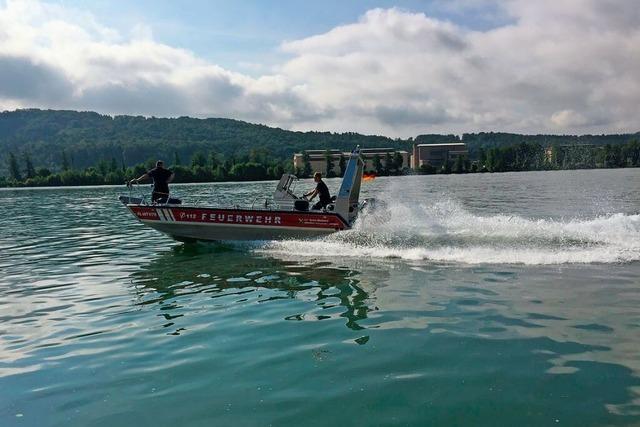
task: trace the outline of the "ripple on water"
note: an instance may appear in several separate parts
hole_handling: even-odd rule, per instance
[[[135,222],[115,200],[116,188],[0,192],[8,213],[1,219],[0,280],[0,426],[39,419],[54,425],[141,424],[150,413],[164,424],[238,425],[307,423],[311,425],[380,424],[548,424],[551,419],[574,425],[632,424],[638,422],[640,381],[638,309],[640,302],[637,234],[640,219],[627,200],[605,214],[600,207],[580,206],[581,216],[573,215],[565,179],[545,178],[542,184],[530,176],[527,189],[537,197],[527,199],[516,184],[527,174],[457,177],[455,186],[438,176],[379,179],[362,190],[385,198],[390,193],[404,194],[415,202],[409,205],[393,198],[392,222],[318,240],[209,245],[181,245]],[[235,203],[237,184],[181,187]],[[242,184],[242,194],[265,193],[274,183]],[[499,185],[501,193],[490,203],[482,201],[485,185]],[[580,178],[587,188],[606,193],[601,174],[594,180]],[[638,185],[637,177],[624,175],[614,186]],[[403,180],[412,184],[398,191],[392,187]]]

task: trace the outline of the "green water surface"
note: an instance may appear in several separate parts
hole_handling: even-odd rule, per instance
[[[140,224],[115,199],[123,189],[113,187],[0,191],[0,271],[0,426],[242,426],[485,425],[489,426],[562,425],[640,425],[640,170],[622,170],[382,178],[364,186],[365,195],[389,200],[390,213],[343,235],[309,242],[259,242],[182,245]],[[276,183],[186,185],[173,188],[189,202],[235,205],[266,198]],[[340,182],[329,179],[333,192]]]

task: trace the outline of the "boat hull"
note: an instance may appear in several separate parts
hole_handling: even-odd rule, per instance
[[[204,241],[300,239],[322,236],[350,228],[348,224],[336,213],[310,211],[306,212],[244,209],[226,209],[163,205],[155,206],[128,204],[127,208],[143,223],[180,241],[200,240]]]

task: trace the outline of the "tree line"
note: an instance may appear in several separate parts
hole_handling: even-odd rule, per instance
[[[635,139],[623,144],[606,144],[602,145],[586,144],[553,145],[547,146],[535,142],[531,143],[522,142],[508,146],[487,148],[482,146],[477,149],[476,155],[460,156],[445,162],[437,168],[427,164],[421,166],[417,172],[423,174],[430,174],[439,173],[444,174],[457,173],[494,172],[550,170],[609,168],[640,167],[640,140]]]
[[[175,152],[171,160],[165,163],[171,164],[170,168],[175,174],[174,183],[243,181],[278,180],[285,173],[294,174],[301,178],[309,178],[313,173],[307,152],[304,153],[304,168],[294,168],[292,162],[279,160],[273,157],[265,149],[251,149],[249,154],[238,158],[231,156],[226,158],[216,152],[196,152],[187,164],[182,163],[179,153]],[[29,153],[25,152],[18,156],[10,151],[8,158],[9,177],[0,177],[0,187],[80,186],[85,185],[117,185],[142,175],[154,167],[157,159],[149,159],[145,162],[128,167],[114,158],[109,160],[103,159],[93,166],[82,168],[74,167],[70,157],[65,151],[60,155],[63,160],[61,170],[56,173],[45,167],[36,168]],[[329,177],[343,175],[346,168],[346,158],[341,156],[337,169],[331,166]]]
[[[0,185],[77,185],[116,184],[150,166],[149,157],[162,158],[176,169],[179,179],[186,182],[277,179],[282,171],[302,176],[310,176],[312,172],[307,164],[300,170],[294,170],[291,161],[293,153],[321,149],[338,149],[349,152],[358,144],[363,148],[387,148],[410,151],[414,143],[423,144],[465,142],[469,153],[466,158],[454,159],[437,168],[426,165],[418,171],[403,170],[395,155],[373,158],[373,168],[377,175],[396,175],[406,173],[452,173],[637,166],[636,146],[640,133],[612,135],[526,135],[486,132],[457,135],[420,135],[415,138],[399,139],[354,133],[296,132],[228,119],[162,118],[134,116],[107,116],[91,112],[59,111],[28,109],[0,113]],[[343,169],[339,160],[330,157],[329,176],[340,176]],[[187,158],[186,165],[179,161]]]
[[[426,174],[438,174],[576,169],[640,167],[640,140],[633,140],[625,144],[596,146],[585,144],[544,146],[537,143],[522,143],[504,147],[479,148],[476,156],[459,156],[437,167],[425,163],[417,171],[411,171],[403,165],[403,159],[400,153],[388,153],[383,157],[376,155],[372,158],[372,166],[377,176],[399,175],[411,173]],[[313,173],[308,152],[303,152],[303,168],[294,168],[293,162],[276,159],[263,149],[251,149],[248,155],[237,158],[233,156],[226,157],[214,152],[196,152],[187,164],[182,163],[179,154],[175,152],[169,167],[177,174],[174,182],[212,182],[277,180],[286,172],[302,178],[310,178]],[[10,151],[8,158],[9,177],[0,177],[0,187],[37,186],[116,185],[143,174],[154,167],[156,159],[149,159],[145,162],[128,167],[114,158],[101,160],[95,165],[85,168],[75,168],[68,153],[62,152],[62,169],[56,173],[45,167],[36,168],[29,152],[23,152],[19,157]],[[327,165],[327,177],[343,176],[348,159],[342,154],[337,162],[328,149],[325,154]]]
[[[294,153],[309,150],[339,149],[348,152],[358,145],[362,148],[388,148],[410,151],[414,143],[423,144],[465,142],[472,160],[478,160],[479,149],[502,148],[524,143],[544,146],[561,145],[619,145],[640,137],[640,133],[611,135],[526,135],[496,132],[466,133],[462,135],[419,135],[414,138],[391,138],[379,135],[365,135],[352,132],[306,132],[292,131],[230,119],[218,118],[199,119],[190,117],[164,118],[118,115],[111,116],[90,112],[29,109],[0,112],[0,176],[8,177],[8,154],[13,151],[22,163],[22,153],[29,152],[33,164],[54,171],[61,171],[64,160],[61,153],[67,153],[66,161],[71,169],[78,170],[96,166],[101,160],[114,158],[129,167],[145,162],[151,157],[170,159],[176,152],[181,158],[189,159],[199,152],[215,152],[223,159],[244,157],[252,149],[266,149],[272,157],[281,161],[290,159]]]

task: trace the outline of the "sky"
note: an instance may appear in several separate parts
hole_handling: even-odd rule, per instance
[[[587,134],[638,132],[640,127],[640,0],[416,0],[396,1],[352,0],[314,2],[299,0],[190,1],[52,0],[0,0],[0,110],[31,108],[87,110],[113,115],[124,114],[163,117],[225,117],[294,130],[356,132],[406,138],[420,134],[495,131],[526,133]]]

